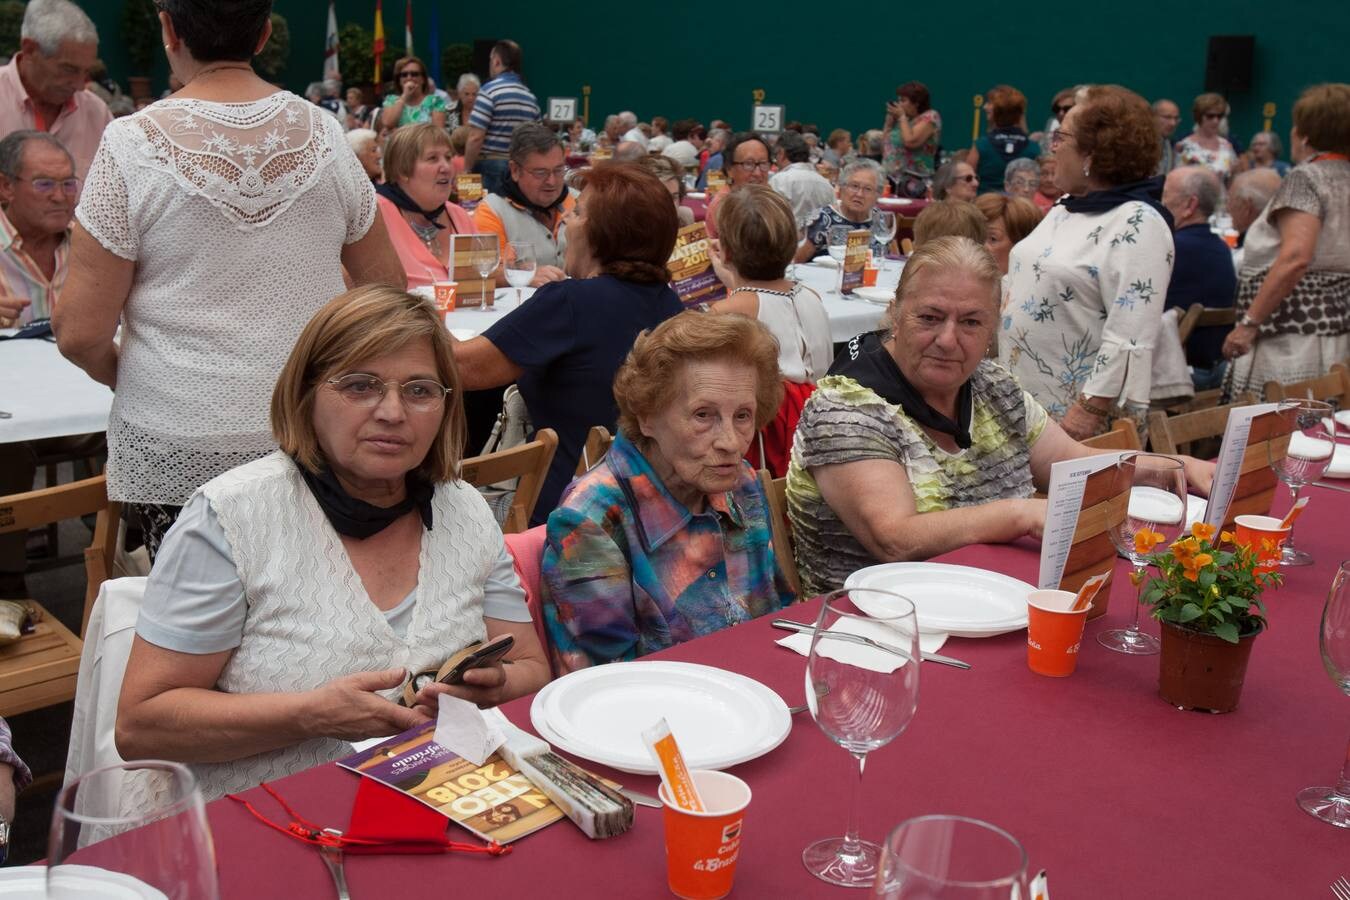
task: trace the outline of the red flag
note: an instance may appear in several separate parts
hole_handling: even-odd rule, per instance
[[[385,48],[385,36],[382,17],[382,7],[381,0],[376,0],[375,12],[374,37],[372,49],[374,58],[374,82],[378,91],[382,80],[381,75],[381,62],[382,54]]]

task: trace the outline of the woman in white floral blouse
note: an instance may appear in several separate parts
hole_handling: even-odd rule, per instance
[[[1103,431],[1120,415],[1141,419],[1149,404],[1153,348],[1174,260],[1170,217],[1161,205],[1159,185],[1149,179],[1161,154],[1161,141],[1148,104],[1136,94],[1118,86],[1096,86],[1069,112],[1052,138],[1057,186],[1068,194],[1011,253],[1009,272],[1004,282],[1000,357],[1022,384],[1071,436],[1081,439]]]

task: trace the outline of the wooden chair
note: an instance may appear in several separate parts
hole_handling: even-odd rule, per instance
[[[1330,373],[1319,377],[1288,384],[1272,381],[1264,385],[1264,395],[1267,402],[1289,399],[1312,399],[1331,402],[1339,409],[1350,409],[1350,371],[1342,364],[1332,365]]]
[[[603,426],[598,425],[591,428],[584,443],[575,473],[578,478],[600,462],[607,452],[614,439],[613,435]]]
[[[1149,437],[1153,452],[1165,454],[1189,453],[1191,443],[1208,438],[1221,438],[1226,427],[1230,410],[1250,404],[1240,402],[1169,416],[1161,412],[1149,413]]]
[[[1138,451],[1142,449],[1137,429],[1132,421],[1125,419],[1118,419],[1108,432],[1080,441],[1086,446],[1102,450]]]
[[[1181,316],[1178,322],[1178,335],[1180,342],[1184,346],[1203,314],[1205,309],[1204,305],[1200,303],[1192,303]]]
[[[71,700],[74,695],[83,642],[38,603],[29,601],[41,616],[32,633],[25,635],[17,642],[0,648],[0,716],[9,716]],[[102,524],[92,549],[105,571],[110,571],[115,545],[120,505],[108,502],[105,477],[101,475],[59,486],[12,495],[0,499],[0,533],[24,532],[32,528],[98,512]],[[96,585],[87,595],[80,623],[87,623],[97,591]]]
[[[523,532],[527,529],[545,477],[557,447],[557,436],[553,430],[545,428],[537,431],[533,440],[509,449],[463,460],[460,469],[460,477],[479,489],[515,480],[514,494],[503,527],[505,533]]]
[[[772,543],[778,564],[793,592],[801,599],[801,583],[791,540],[790,524],[788,519],[785,494],[786,478],[773,479],[767,470],[761,469],[758,473],[758,478],[768,500],[771,519]]]

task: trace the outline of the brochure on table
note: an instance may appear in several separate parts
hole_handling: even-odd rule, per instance
[[[710,169],[706,172],[705,187],[705,192],[706,198],[710,201],[718,193],[727,189],[729,185],[725,173],[719,169]]]
[[[458,205],[467,211],[472,211],[483,198],[483,182],[481,174],[460,174],[455,176],[455,193]]]
[[[1130,492],[1121,489],[1116,466],[1124,452],[1110,452],[1053,464],[1047,496],[1047,516],[1043,531],[1038,586],[1043,589],[1077,590],[1088,578],[1114,569],[1116,551],[1108,529],[1124,520]],[[1109,585],[1098,595],[1104,600],[1109,590]]]
[[[482,234],[451,235],[451,254],[453,262],[453,280],[457,282],[456,307],[475,307],[481,305],[486,297],[494,294],[496,286],[494,275],[490,273],[486,278],[481,277],[477,265],[479,260],[487,258],[499,261],[498,235],[492,233]]]
[[[863,285],[864,273],[868,258],[868,254],[873,234],[865,228],[849,231],[842,268],[841,293],[846,294]]]
[[[435,742],[436,721],[430,721],[339,761],[337,765],[395,788],[443,814],[484,839],[508,843],[564,818],[562,810],[495,752],[478,766]]]
[[[719,279],[713,268],[710,256],[711,243],[705,223],[697,222],[679,229],[676,242],[668,266],[672,276],[671,285],[686,308],[694,307],[727,297],[727,288]]]
[[[1217,527],[1230,525],[1237,515],[1268,513],[1272,501],[1275,476],[1270,467],[1272,455],[1267,442],[1274,441],[1274,459],[1282,458],[1288,444],[1289,425],[1275,412],[1279,403],[1263,403],[1233,409],[1229,414],[1217,462],[1205,519],[1206,523]]]

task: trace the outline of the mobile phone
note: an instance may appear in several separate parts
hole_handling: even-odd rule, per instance
[[[465,673],[471,669],[489,666],[501,659],[510,651],[514,644],[513,635],[505,634],[465,649],[450,658],[438,673],[436,680],[441,683],[451,685],[461,684]]]

